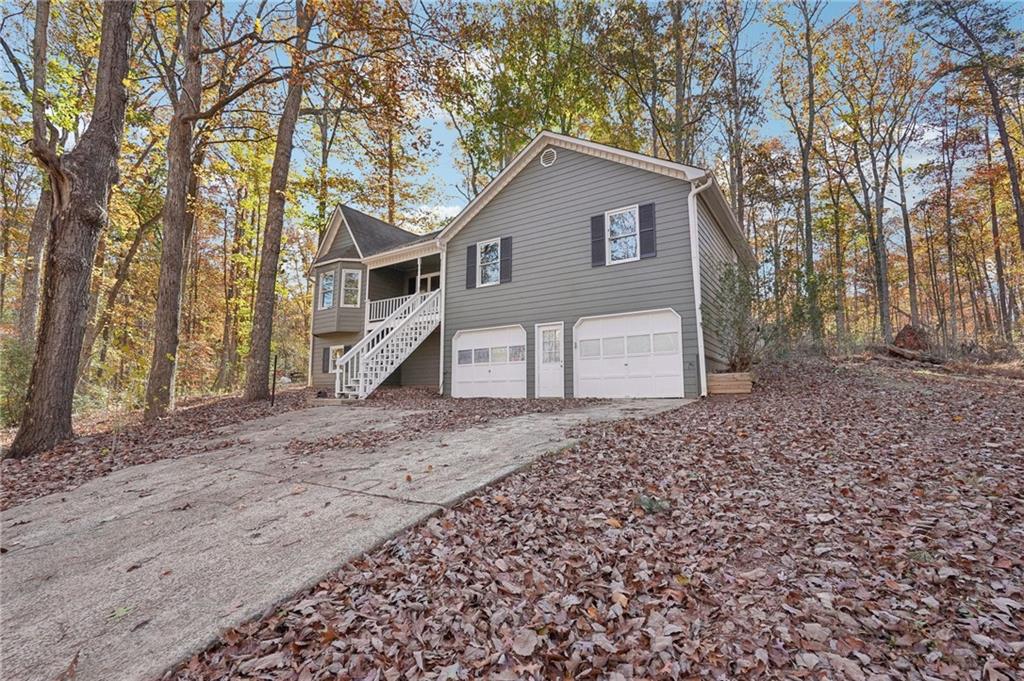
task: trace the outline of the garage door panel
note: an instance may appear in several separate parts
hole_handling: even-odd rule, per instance
[[[576,383],[574,394],[581,397],[682,397],[683,391],[680,317],[670,310],[655,311],[585,318],[579,321],[574,330],[575,373]]]
[[[459,331],[453,341],[452,396],[457,397],[493,397],[516,398],[526,397],[526,332],[521,326]]]

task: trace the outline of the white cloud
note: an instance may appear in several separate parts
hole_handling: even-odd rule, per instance
[[[413,212],[416,216],[429,224],[435,224],[441,227],[462,211],[464,205],[446,204],[431,205],[425,204],[416,207]]]

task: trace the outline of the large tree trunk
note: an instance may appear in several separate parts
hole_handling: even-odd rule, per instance
[[[34,343],[39,306],[39,295],[43,263],[50,226],[53,195],[44,179],[44,181],[30,230],[22,282],[21,301],[18,323],[18,337],[23,344],[30,347]]]
[[[124,82],[128,73],[128,49],[135,3],[131,0],[104,4],[96,80],[95,99],[90,124],[73,151],[60,158],[44,155],[41,159],[58,191],[55,195],[51,235],[46,254],[46,271],[38,337],[23,420],[7,455],[17,458],[43,451],[72,436],[72,402],[86,320],[86,307],[93,262],[99,237],[107,222],[107,206],[111,187],[117,178],[127,96]],[[45,39],[35,47],[46,60]],[[48,15],[48,5],[42,10]]]
[[[185,64],[184,77],[171,122],[167,149],[168,163],[167,188],[163,212],[163,242],[154,327],[154,348],[147,382],[145,400],[145,419],[153,421],[173,406],[175,374],[179,339],[179,327],[187,236],[192,220],[188,196],[194,170],[192,166],[193,117],[200,105],[202,90],[201,74],[202,24],[205,13],[205,0],[189,0],[184,43],[181,50]]]
[[[305,12],[301,0],[296,0],[296,18],[298,33],[284,108],[279,125],[271,173],[265,231],[260,262],[258,284],[246,378],[245,397],[250,400],[269,398],[269,383],[268,379],[275,299],[276,281],[283,228],[287,186],[294,134],[303,96],[303,71],[307,38],[315,12]]]

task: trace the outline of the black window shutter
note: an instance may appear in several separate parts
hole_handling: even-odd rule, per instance
[[[648,204],[640,205],[638,210],[639,216],[639,244],[640,258],[656,257],[655,203]]]
[[[503,237],[500,241],[500,283],[506,283],[511,281],[512,257],[512,237]]]
[[[466,289],[476,288],[477,246],[474,244],[467,247],[466,266]]]
[[[322,373],[330,373],[330,347],[324,347],[322,353]]]
[[[590,217],[591,229],[591,260],[592,267],[604,266],[606,264],[605,229],[605,217],[603,214]]]

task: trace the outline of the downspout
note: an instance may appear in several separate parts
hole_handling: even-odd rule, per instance
[[[446,257],[447,243],[439,239],[440,251],[440,285],[441,289],[440,300],[440,326],[439,330],[440,336],[439,369],[439,385],[438,387],[439,395],[443,395],[445,360],[445,317],[446,281]]]
[[[709,174],[705,174],[691,181],[691,188],[688,198],[690,236],[691,258],[696,319],[696,324],[700,386],[700,397],[707,397],[707,377],[702,315],[701,278],[699,247],[699,229],[697,213],[697,195],[711,186],[713,179]],[[697,187],[695,181],[703,178],[707,178],[707,182]]]

